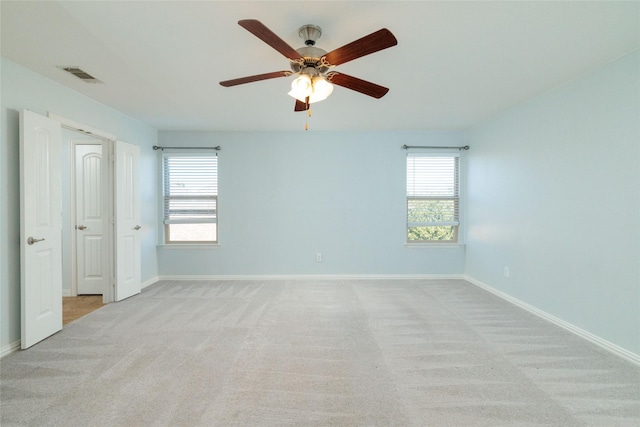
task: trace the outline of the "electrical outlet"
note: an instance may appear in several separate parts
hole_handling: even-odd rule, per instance
[[[316,256],[316,262],[322,262],[322,253],[317,253]]]
[[[509,267],[505,266],[503,272],[503,273],[505,277],[509,277],[510,276],[510,272]]]

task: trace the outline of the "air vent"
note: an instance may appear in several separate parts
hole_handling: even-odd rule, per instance
[[[73,75],[86,82],[91,83],[102,83],[102,82],[83,70],[78,67],[74,66],[59,66],[57,67]]]

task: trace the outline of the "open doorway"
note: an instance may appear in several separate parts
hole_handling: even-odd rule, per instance
[[[110,211],[111,207],[110,168],[110,140],[69,129],[62,129],[62,154],[63,162],[68,162],[68,167],[63,167],[63,259],[63,325],[68,323],[100,307],[109,301],[109,285],[112,281],[112,241],[113,237]]]
[[[72,297],[63,297],[63,327],[85,315],[90,313],[105,305],[102,298],[102,295],[80,295]]]
[[[123,300],[141,292],[140,269],[141,264],[140,241],[139,161],[141,148],[133,144],[117,141],[115,137],[50,112],[47,117],[23,109],[20,113],[20,209],[21,307],[21,348],[26,349],[59,331],[63,324],[62,296],[77,296],[80,267],[86,267],[85,260],[89,259],[103,277],[107,278],[103,283],[101,296],[104,303]],[[96,175],[87,182],[97,182],[100,189],[89,193],[99,194],[97,211],[107,211],[102,221],[103,229],[99,238],[92,237],[94,241],[86,244],[100,249],[78,253],[78,232],[89,228],[78,223],[78,219],[87,219],[85,215],[78,215],[76,195],[76,145],[96,145],[102,148],[90,147],[87,158],[100,159],[99,166],[88,168]],[[102,243],[95,243],[105,238],[107,251],[102,250]],[[78,143],[72,142],[78,135],[85,140]],[[78,149],[78,157],[84,157],[85,151]]]

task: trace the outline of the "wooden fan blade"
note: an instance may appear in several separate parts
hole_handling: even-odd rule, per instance
[[[339,65],[384,49],[397,45],[397,39],[388,29],[384,28],[375,32],[334,50],[326,54],[324,57],[329,64],[334,66]]]
[[[252,19],[238,21],[238,24],[289,59],[302,59],[303,57],[293,48],[258,20]]]
[[[378,99],[384,96],[389,90],[388,88],[351,76],[342,73],[334,72],[327,73],[327,80],[333,84],[347,88],[364,94]]]
[[[308,110],[310,105],[308,103],[302,102],[296,99],[294,110],[296,112],[304,111]]]
[[[264,80],[288,76],[293,73],[290,71],[277,71],[279,72],[274,72],[256,75],[239,78],[220,82],[221,86],[228,87],[248,83]]]

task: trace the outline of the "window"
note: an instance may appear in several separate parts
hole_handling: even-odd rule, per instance
[[[440,154],[428,153],[407,153],[407,243],[429,243],[458,242],[459,214],[459,153]]]
[[[217,198],[218,182],[217,154],[193,154],[185,155],[173,153],[164,153],[163,158],[163,193],[164,201],[163,205],[165,238],[165,243],[217,243],[218,238],[217,219]]]

